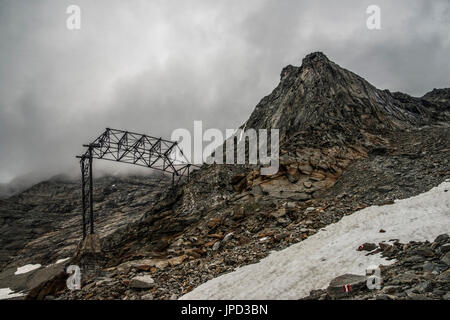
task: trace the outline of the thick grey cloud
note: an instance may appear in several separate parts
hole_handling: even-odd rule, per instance
[[[71,0],[9,1],[1,0],[0,8],[0,183],[30,172],[43,177],[78,168],[74,154],[82,152],[81,144],[101,133],[105,127],[114,127],[168,137],[173,129],[181,127],[192,128],[194,120],[204,120],[204,127],[233,128],[243,123],[259,100],[270,92],[278,82],[281,68],[287,64],[300,65],[302,57],[310,52],[320,50],[337,63],[361,75],[376,86],[420,96],[434,87],[448,87],[450,70],[448,55],[450,51],[450,6],[448,0],[428,1],[361,1],[215,0],[167,1]],[[71,4],[79,5],[82,11],[81,30],[69,31],[66,27],[66,7]],[[366,28],[366,7],[374,3],[381,7],[381,30],[371,31]]]

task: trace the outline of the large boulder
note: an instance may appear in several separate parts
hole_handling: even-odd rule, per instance
[[[356,291],[360,291],[360,290],[365,288],[366,286],[367,277],[366,276],[350,274],[344,274],[333,279],[328,286],[327,291],[328,296],[332,299],[336,299],[343,298],[347,296]]]

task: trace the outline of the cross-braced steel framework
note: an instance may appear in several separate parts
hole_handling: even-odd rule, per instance
[[[94,234],[93,186],[93,178],[92,169],[93,159],[100,159],[125,163],[146,167],[170,173],[172,174],[172,187],[175,187],[184,175],[189,180],[190,169],[193,165],[189,163],[182,150],[176,142],[133,132],[107,128],[105,132],[91,143],[83,146],[88,148],[83,155],[76,157],[80,158],[81,172],[82,196],[82,208],[83,240],[86,236],[87,232],[86,228],[89,223],[90,228],[89,233]],[[89,217],[86,216],[89,211]]]

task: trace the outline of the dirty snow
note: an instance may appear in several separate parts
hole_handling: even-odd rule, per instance
[[[0,300],[8,299],[16,297],[24,296],[24,294],[22,293],[15,293],[9,288],[0,288]]]
[[[30,264],[20,267],[18,267],[16,272],[14,273],[15,275],[22,274],[35,270],[41,267],[41,265],[39,264]]]
[[[272,253],[258,263],[239,268],[232,272],[218,277],[207,282],[185,295],[180,299],[297,299],[307,296],[311,290],[325,288],[333,278],[346,273],[363,274],[368,266],[382,264],[387,265],[395,262],[386,260],[379,255],[365,256],[367,252],[355,250],[365,242],[377,243],[397,238],[401,242],[433,240],[439,235],[450,232],[450,179],[438,186],[425,193],[404,200],[396,200],[394,204],[381,206],[372,206],[344,217],[338,222],[329,226],[303,241],[280,251]],[[384,229],[386,233],[380,233],[379,229]]]

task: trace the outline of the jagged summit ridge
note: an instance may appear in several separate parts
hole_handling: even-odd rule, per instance
[[[331,62],[326,55],[322,52],[318,51],[319,52],[313,52],[305,56],[302,60],[302,66],[305,66],[310,63],[316,63],[318,62],[327,63]]]
[[[427,98],[414,98],[404,94],[403,99],[399,93],[393,94],[387,90],[380,90],[356,74],[339,66],[321,52],[314,52],[304,57],[300,67],[289,65],[282,70],[279,84],[272,93],[261,100],[246,123],[246,128],[279,128],[284,136],[291,136],[299,131],[317,130],[334,131],[346,134],[347,138],[352,139],[362,131],[376,134],[386,130],[403,129],[415,125],[428,124],[436,120],[446,121],[450,119],[448,104],[443,106],[449,99],[442,98],[443,94],[439,92]]]
[[[320,63],[323,65],[329,63],[330,63],[330,61],[326,55],[324,53],[320,52],[314,52],[305,56],[302,61],[302,65],[301,66],[305,68],[307,66],[311,65],[315,63]],[[287,75],[292,76],[294,76],[298,74],[298,73],[301,69],[301,67],[296,67],[292,65],[287,65],[289,66],[284,67],[281,73],[281,79],[285,78]]]

